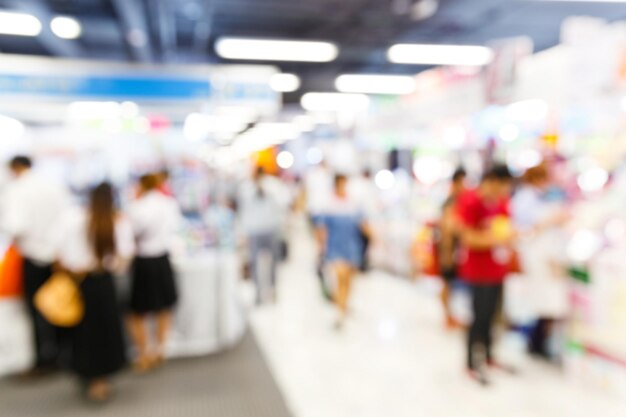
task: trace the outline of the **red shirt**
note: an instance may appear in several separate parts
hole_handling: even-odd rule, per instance
[[[471,284],[497,284],[502,283],[509,270],[511,251],[504,247],[496,247],[484,249],[476,249],[465,247],[462,243],[460,252],[459,267],[459,274],[462,279]],[[464,192],[459,198],[456,206],[460,222],[466,227],[482,230],[488,230],[491,226],[491,222],[497,217],[502,216],[509,217],[508,210],[508,199],[495,203],[489,203],[483,200],[475,190]]]

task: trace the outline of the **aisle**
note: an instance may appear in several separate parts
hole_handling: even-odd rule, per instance
[[[300,222],[295,229],[290,262],[281,269],[278,305],[258,309],[252,316],[252,325],[260,345],[295,417],[552,417],[556,416],[587,417],[592,413],[604,417],[626,416],[626,406],[613,397],[567,382],[555,368],[531,361],[520,376],[494,375],[494,386],[483,388],[468,380],[463,371],[463,334],[442,331],[440,311],[430,283],[415,284],[381,273],[374,273],[357,281],[352,304],[352,319],[341,334],[332,328],[334,312],[321,298],[313,267],[313,244],[306,231],[304,223]]]
[[[81,417],[93,415],[100,417],[202,417],[210,416],[229,417],[288,417],[289,413],[252,336],[247,334],[241,344],[229,351],[205,357],[174,360],[155,372],[147,375],[137,375],[126,371],[116,379],[114,399],[104,406],[90,404],[80,399],[75,379],[68,375],[60,375],[35,381],[21,382],[14,379],[0,380],[0,417]]]

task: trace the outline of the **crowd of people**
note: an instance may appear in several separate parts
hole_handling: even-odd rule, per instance
[[[129,334],[133,344],[132,366],[138,372],[148,372],[163,363],[174,307],[177,302],[176,278],[170,260],[170,246],[184,218],[163,173],[149,173],[139,179],[135,198],[122,212],[116,200],[116,190],[106,181],[93,188],[85,205],[75,205],[62,185],[56,185],[34,173],[29,157],[17,156],[8,163],[13,179],[5,191],[0,209],[0,227],[22,254],[25,298],[32,318],[36,358],[33,374],[47,373],[60,367],[70,367],[82,381],[88,399],[104,402],[110,395],[109,377],[127,365],[129,351],[124,334]],[[526,272],[534,281],[537,290],[557,294],[538,308],[540,319],[532,332],[530,352],[549,357],[548,339],[565,313],[562,283],[554,279],[546,285],[547,262],[535,262],[547,254],[532,253],[533,246],[550,230],[557,230],[567,218],[547,197],[551,175],[544,164],[527,170],[519,187],[513,187],[517,181],[506,166],[496,165],[486,169],[477,187],[468,187],[467,174],[461,167],[452,175],[449,194],[441,208],[435,247],[442,283],[441,301],[447,329],[467,328],[466,364],[469,377],[483,385],[489,384],[487,369],[515,370],[497,361],[493,353],[494,329],[502,308],[504,279],[511,273],[514,261],[530,266]],[[335,328],[342,330],[349,316],[351,290],[356,276],[369,270],[368,249],[377,238],[371,223],[380,209],[377,188],[368,170],[352,177],[334,173],[324,162],[308,171],[302,182],[306,213],[318,246],[318,273],[325,294],[337,309]],[[249,273],[256,286],[256,304],[277,300],[277,266],[286,255],[287,219],[297,197],[278,178],[256,168],[249,180],[239,185],[234,200],[218,200],[207,217],[227,219],[225,235],[237,227],[247,242]],[[42,314],[34,301],[38,292],[57,270],[71,275],[79,287],[84,304],[84,314],[79,324],[69,329],[53,326]],[[462,324],[455,318],[450,305],[451,293],[460,280],[471,290],[471,322]],[[125,273],[131,278],[130,295],[122,310],[113,277]],[[519,247],[531,248],[522,252],[532,259],[517,259]]]
[[[8,163],[13,178],[3,196],[0,214],[0,228],[8,235],[23,257],[23,277],[25,298],[32,320],[34,332],[35,364],[29,376],[35,376],[68,367],[80,378],[88,398],[94,401],[106,401],[110,395],[109,377],[124,367],[128,360],[120,303],[113,276],[128,271],[131,278],[130,299],[126,307],[129,328],[136,352],[133,362],[135,368],[144,373],[163,362],[165,345],[171,321],[171,312],[177,300],[175,279],[169,258],[169,247],[181,217],[177,203],[169,194],[160,174],[147,174],[141,177],[137,196],[124,213],[117,208],[114,188],[108,183],[101,183],[91,190],[86,205],[74,205],[69,193],[63,186],[42,178],[32,170],[32,161],[26,156],[17,156]],[[71,276],[79,287],[85,312],[77,325],[70,328],[57,327],[46,319],[35,302],[38,293],[56,271],[63,271]],[[156,323],[156,335],[149,335],[147,319],[154,316]]]
[[[512,273],[522,274],[535,293],[533,311],[539,315],[539,320],[532,328],[529,346],[529,352],[548,359],[555,357],[550,347],[550,338],[567,312],[567,297],[566,280],[549,268],[564,255],[557,253],[563,242],[553,241],[553,245],[536,245],[540,240],[559,239],[561,227],[568,217],[559,199],[550,196],[552,185],[549,168],[545,163],[528,169],[520,179],[514,177],[507,166],[495,164],[485,170],[476,187],[468,186],[467,172],[461,167],[451,176],[449,193],[443,204],[435,226],[434,253],[442,282],[441,299],[446,328],[451,330],[465,328],[467,332],[466,364],[469,377],[483,385],[489,384],[488,370],[496,369],[511,373],[517,372],[512,366],[499,362],[494,356],[494,328],[501,320],[503,309],[503,284]],[[366,271],[368,244],[377,238],[371,223],[377,212],[376,188],[368,173],[350,178],[340,174],[334,176],[324,163],[310,171],[305,183],[309,196],[307,210],[317,238],[322,267],[318,268],[323,282],[332,281],[331,289],[326,291],[338,310],[337,329],[344,327],[349,309],[349,297],[353,279],[359,271]],[[451,294],[458,282],[469,289],[471,310],[470,323],[460,323],[451,309]]]

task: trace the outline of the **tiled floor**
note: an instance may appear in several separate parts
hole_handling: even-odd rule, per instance
[[[380,273],[374,273],[357,281],[352,301],[352,317],[343,333],[333,330],[334,310],[322,300],[313,269],[313,248],[303,225],[299,225],[292,249],[292,260],[282,269],[278,304],[257,310],[252,317],[253,329],[295,417],[549,417],[560,416],[573,417],[594,415],[605,417],[626,416],[626,402],[586,385],[571,382],[555,368],[528,360],[521,362],[521,374],[517,376],[493,374],[493,385],[488,388],[479,387],[467,378],[463,371],[463,334],[444,332],[433,283],[424,282],[416,284]]]

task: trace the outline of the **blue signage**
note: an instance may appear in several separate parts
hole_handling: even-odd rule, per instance
[[[83,98],[121,100],[165,100],[172,101],[205,100],[210,98],[212,89],[207,75],[207,80],[178,78],[161,76],[152,77],[110,76],[61,76],[0,74],[0,96],[5,95],[43,96],[63,98]]]

